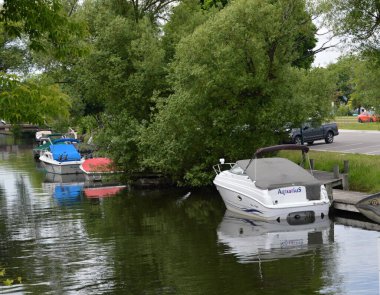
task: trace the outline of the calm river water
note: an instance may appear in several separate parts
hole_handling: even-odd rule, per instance
[[[380,235],[377,230],[369,230],[353,225],[361,222],[344,218],[317,220],[313,224],[293,225],[263,223],[239,218],[226,211],[223,202],[214,188],[203,190],[174,189],[166,190],[124,190],[111,197],[103,198],[91,198],[85,193],[83,179],[72,179],[70,184],[55,182],[38,167],[32,156],[32,143],[22,143],[14,144],[11,138],[0,137],[0,294],[200,294],[253,294],[379,294],[379,265]],[[13,285],[5,286],[4,281],[14,279]]]

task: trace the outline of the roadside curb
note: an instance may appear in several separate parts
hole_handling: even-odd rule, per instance
[[[355,130],[343,129],[339,129],[339,132],[346,133],[354,132],[359,133],[371,133],[380,134],[380,131],[374,130]]]

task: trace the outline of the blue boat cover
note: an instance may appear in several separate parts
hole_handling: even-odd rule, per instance
[[[50,145],[50,151],[51,151],[53,155],[53,159],[60,162],[71,161],[78,161],[82,158],[80,154],[72,144],[58,144],[56,145]]]
[[[59,139],[55,139],[51,142],[54,144],[61,143],[69,143],[67,142],[76,143],[80,143],[80,140],[72,138],[57,138]]]

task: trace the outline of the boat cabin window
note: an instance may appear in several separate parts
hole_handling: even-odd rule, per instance
[[[234,165],[230,170],[231,173],[239,175],[245,175],[244,170],[239,166],[238,165]]]

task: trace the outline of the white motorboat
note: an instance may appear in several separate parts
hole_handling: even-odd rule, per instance
[[[313,253],[318,248],[331,242],[331,221],[327,218],[304,216],[296,220],[290,218],[279,222],[275,221],[259,221],[255,219],[250,219],[242,215],[239,215],[228,210],[227,209],[222,221],[219,225],[217,231],[218,242],[228,247],[224,249],[224,254],[234,254],[240,263],[248,263],[267,260],[286,258]]]
[[[42,165],[48,173],[64,174],[68,174],[83,173],[79,167],[83,163],[84,159],[82,159],[80,154],[72,144],[51,144],[49,149],[44,151],[44,153],[40,156],[40,160]]]
[[[52,134],[52,131],[50,130],[40,130],[35,133],[35,140],[38,142],[40,142],[44,140],[47,136]]]
[[[227,208],[231,211],[255,218],[267,220],[278,220],[291,217],[296,219],[304,215],[309,215],[318,216],[323,218],[328,215],[330,204],[327,192],[324,185],[312,175],[312,170],[308,171],[288,159],[275,157],[276,158],[259,158],[265,153],[273,152],[281,150],[298,150],[302,151],[303,160],[305,160],[305,155],[309,150],[308,146],[292,145],[281,145],[264,148],[257,150],[253,158],[225,164],[222,162],[213,167],[217,175],[213,181],[223,200]],[[230,169],[223,170],[226,164]]]

